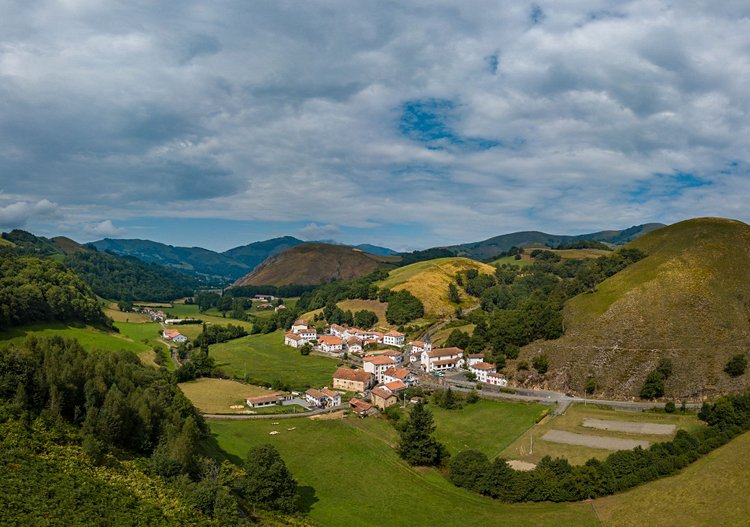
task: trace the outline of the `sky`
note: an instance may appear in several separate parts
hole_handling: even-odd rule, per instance
[[[745,0],[711,1],[419,1],[192,1],[0,0],[0,231],[19,227],[45,236],[64,235],[83,242],[107,237],[136,238],[221,250],[281,235],[381,245],[406,250],[473,241],[520,230],[576,234],[652,222],[670,223],[697,216],[723,216],[750,222],[750,4]]]

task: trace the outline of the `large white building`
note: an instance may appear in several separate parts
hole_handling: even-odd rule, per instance
[[[449,348],[440,348],[429,351],[423,351],[421,355],[421,366],[424,371],[428,373],[439,371],[451,370],[462,367],[464,363],[464,352],[460,348],[454,347]]]
[[[481,361],[477,361],[469,366],[469,370],[475,375],[477,381],[484,383],[487,383],[487,375],[491,373],[496,373],[496,366],[492,364]]]
[[[363,358],[363,370],[374,375],[378,383],[384,383],[385,372],[390,368],[397,366],[398,362],[392,358],[387,356],[381,355],[382,356],[368,357]]]
[[[404,345],[405,334],[394,330],[387,332],[383,336],[383,344],[392,346],[403,347]]]

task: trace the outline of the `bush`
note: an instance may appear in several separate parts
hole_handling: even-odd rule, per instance
[[[664,409],[666,413],[674,413],[676,410],[676,406],[674,402],[670,401],[665,404],[665,405]]]
[[[537,356],[532,359],[532,363],[533,367],[537,370],[537,372],[541,374],[545,374],[548,370],[548,359],[545,353]]]
[[[737,377],[742,375],[745,373],[747,366],[747,357],[743,354],[739,354],[732,357],[729,362],[725,365],[724,371],[732,377]]]

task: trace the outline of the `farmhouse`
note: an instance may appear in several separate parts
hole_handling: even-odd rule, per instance
[[[390,383],[396,381],[400,381],[408,385],[414,384],[418,381],[416,375],[406,368],[390,367],[384,372],[383,379],[383,383]]]
[[[275,296],[268,294],[257,294],[253,297],[257,300],[261,300],[269,302],[275,300]]]
[[[429,351],[422,352],[421,357],[421,366],[424,371],[428,373],[439,371],[451,370],[463,366],[464,362],[464,353],[460,348],[454,347],[449,348],[440,348]]]
[[[495,386],[506,387],[508,383],[506,377],[499,373],[491,372],[486,374],[486,383]]]
[[[353,354],[361,354],[363,351],[363,344],[362,340],[356,337],[351,337],[345,342],[348,353]]]
[[[427,341],[412,341],[410,344],[412,354],[420,354],[424,351],[432,351],[432,346],[431,342]]]
[[[478,382],[487,383],[487,375],[491,373],[496,373],[496,366],[482,361],[469,365],[470,372],[474,374]]]
[[[404,342],[405,334],[394,330],[384,334],[383,339],[383,344],[388,345],[399,347],[404,347]]]
[[[303,319],[299,319],[295,321],[291,327],[291,332],[296,334],[303,330],[307,330],[308,326],[307,322]]]
[[[357,414],[362,417],[368,415],[372,410],[372,406],[371,404],[356,398],[352,398],[349,402],[350,402],[350,409]]]
[[[308,389],[305,393],[305,398],[307,402],[316,407],[332,407],[341,404],[341,395],[340,393],[324,388],[320,390],[314,389]]]
[[[266,395],[246,398],[246,403],[248,407],[255,408],[260,408],[264,407],[273,406],[280,404],[283,398],[276,394]]]
[[[372,384],[372,374],[368,373],[363,370],[341,367],[336,370],[333,376],[333,388],[353,392],[364,392]]]
[[[478,354],[469,354],[467,360],[467,364],[469,367],[477,363],[485,361],[484,360],[484,355],[480,353]]]
[[[165,329],[162,333],[163,338],[168,341],[172,342],[181,343],[185,342],[189,339],[178,331],[170,329]]]
[[[313,328],[307,328],[301,329],[295,333],[302,338],[305,342],[309,342],[317,340],[317,331]]]
[[[385,356],[378,356],[374,357],[365,357],[363,360],[363,366],[365,371],[374,375],[378,383],[383,382],[384,375],[386,370],[398,364],[393,358]]]
[[[375,388],[371,392],[371,399],[373,404],[380,409],[384,409],[390,406],[392,406],[398,403],[398,396],[394,393],[386,389],[385,387],[380,386]]]
[[[343,353],[343,341],[341,337],[330,335],[322,335],[318,340],[318,346],[320,350],[327,353],[338,354]]]
[[[296,348],[301,347],[305,342],[300,335],[295,334],[291,332],[287,332],[285,335],[284,344]]]
[[[409,387],[405,383],[399,380],[395,380],[397,381],[387,382],[383,385],[385,388],[393,393],[397,394],[407,389]]]
[[[329,334],[332,335],[343,338],[344,335],[346,331],[346,328],[337,324],[331,324],[329,327]]]

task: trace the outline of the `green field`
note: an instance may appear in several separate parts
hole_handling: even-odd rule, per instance
[[[236,460],[243,459],[249,448],[266,442],[275,445],[298,481],[313,520],[326,527],[375,526],[482,526],[599,526],[590,505],[582,503],[568,504],[503,504],[453,486],[435,469],[413,469],[400,460],[393,448],[397,440],[396,431],[382,419],[349,417],[341,420],[315,420],[303,418],[285,420],[276,425],[269,421],[210,421],[210,427],[220,446]],[[268,435],[273,430],[280,431],[278,435]]]
[[[179,384],[182,391],[201,412],[208,413],[224,413],[228,414],[239,413],[246,413],[249,409],[245,404],[245,398],[277,393],[271,390],[257,386],[245,384],[234,380],[213,378],[203,378]],[[236,405],[242,405],[242,409],[232,409]]]
[[[108,332],[89,326],[73,326],[60,323],[45,323],[43,324],[36,324],[13,328],[0,332],[0,344],[14,342],[19,342],[23,340],[29,335],[34,335],[42,337],[51,336],[58,336],[77,339],[85,349],[126,350],[139,354],[146,351],[151,352],[150,346],[141,342],[139,338],[134,339],[124,332],[120,333]],[[141,326],[133,324],[132,326]]]
[[[437,428],[436,437],[447,446],[452,456],[463,450],[472,449],[483,452],[492,459],[496,456],[528,429],[533,426],[536,421],[550,407],[542,405],[482,400],[458,410],[445,410],[430,404]]]
[[[558,430],[589,435],[645,440],[651,443],[670,440],[671,436],[656,436],[599,430],[582,426],[584,418],[648,423],[673,424],[679,429],[693,431],[703,425],[694,414],[670,414],[614,410],[591,405],[576,404],[570,406],[563,415],[547,417],[529,431],[533,437],[533,452],[529,454],[531,441],[528,432],[515,441],[501,453],[504,458],[536,463],[544,456],[564,457],[574,464],[581,464],[593,457],[605,459],[612,451],[602,449],[548,442],[541,439],[549,430]]]
[[[319,387],[331,385],[333,374],[337,366],[337,361],[329,358],[311,355],[303,357],[298,350],[284,345],[283,341],[284,337],[283,332],[279,331],[264,335],[253,335],[210,346],[210,354],[227,374],[242,378],[246,376],[256,383],[271,383],[278,380],[294,389],[300,390],[310,386]]]
[[[746,499],[750,491],[750,433],[745,433],[728,444],[710,453],[689,466],[676,475],[647,484],[621,494],[595,500],[593,505],[603,524],[609,527],[639,527],[646,524],[651,527],[741,526],[748,525],[750,517],[750,500]]]

